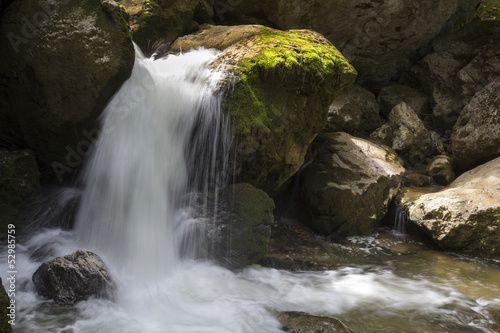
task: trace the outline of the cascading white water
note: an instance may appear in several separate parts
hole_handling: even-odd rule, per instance
[[[393,230],[395,233],[400,234],[405,234],[406,224],[406,212],[403,207],[402,209],[399,205],[396,208],[394,225]]]
[[[114,97],[102,115],[102,131],[84,171],[85,187],[76,222],[76,232],[82,245],[104,255],[123,267],[130,267],[129,274],[142,277],[160,277],[170,271],[179,257],[179,240],[174,232],[189,229],[182,225],[190,220],[184,213],[181,218],[176,218],[181,200],[187,191],[189,169],[186,162],[202,164],[190,166],[201,179],[196,186],[208,189],[210,180],[202,178],[214,178],[218,146],[225,146],[219,139],[228,137],[212,133],[224,132],[218,98],[213,91],[219,75],[205,68],[218,54],[212,50],[201,50],[180,56],[172,56],[155,61],[143,57],[136,47],[136,61],[131,77]]]

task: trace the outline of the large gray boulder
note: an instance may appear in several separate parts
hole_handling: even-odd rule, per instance
[[[43,174],[54,173],[61,179],[79,166],[95,135],[97,125],[96,120],[108,101],[130,74],[134,63],[134,50],[130,32],[122,10],[113,0],[92,0],[80,2],[43,0],[39,1],[18,1],[13,2],[2,14],[0,28],[0,121],[0,141],[13,145],[32,149],[40,162]]]
[[[271,233],[271,227],[274,223],[273,211],[275,206],[273,200],[263,191],[245,183],[228,186],[221,194],[220,200],[221,204],[216,225],[216,231],[212,232],[210,236],[213,248],[213,254],[218,261],[225,266],[232,269],[241,268],[248,265],[257,263],[263,257],[267,254],[268,246]]]
[[[433,242],[443,249],[463,252],[478,255],[500,257],[500,157],[463,174],[447,187],[439,192],[422,195],[412,203],[408,210],[409,222],[431,238]]]
[[[35,272],[32,278],[39,295],[54,300],[56,304],[63,305],[71,305],[79,301],[85,300],[92,296],[96,297],[109,299],[113,298],[113,292],[115,288],[115,284],[108,273],[104,263],[98,255],[88,250],[80,250],[70,255],[58,257],[51,261],[43,263]]]
[[[315,0],[311,1],[295,0],[278,0],[274,1],[262,0],[247,1],[239,0],[215,0],[214,21],[223,24],[262,24],[283,29],[311,29],[321,33],[345,54],[348,59],[360,73],[360,81],[365,86],[369,83],[372,87],[387,85],[391,78],[400,75],[397,70],[409,64],[410,56],[433,39],[444,29],[453,28],[470,19],[479,0],[456,0],[420,1],[380,0],[376,1],[352,0]]]
[[[435,125],[447,129],[451,129],[455,123],[461,111],[476,93],[487,85],[500,75],[500,59],[498,55],[500,51],[500,21],[482,21],[478,20],[466,25],[457,32],[442,35],[432,42],[433,52],[427,55],[412,68],[412,72],[431,98],[431,104]]]
[[[475,95],[462,111],[453,129],[451,140],[451,148],[454,161],[459,168],[463,170],[475,165],[481,162],[485,162],[495,157],[500,156],[500,77],[498,77]]]
[[[310,215],[308,222],[312,229],[321,234],[328,235],[338,238],[354,235],[367,235],[374,231],[380,221],[387,211],[389,203],[396,194],[401,184],[405,170],[401,165],[396,154],[390,148],[377,145],[366,140],[354,137],[342,132],[336,133],[323,133],[314,141],[312,148],[316,159],[300,173],[301,189],[301,198]]]

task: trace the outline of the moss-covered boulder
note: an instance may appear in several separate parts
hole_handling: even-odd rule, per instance
[[[131,28],[133,32],[134,40],[146,54],[152,53],[158,46],[162,45],[167,47],[178,37],[199,30],[199,25],[205,23],[211,23],[213,14],[213,0],[125,0],[121,2],[128,11],[132,14],[130,22]]]
[[[272,194],[303,165],[308,146],[326,124],[328,108],[333,99],[341,94],[343,90],[353,84],[357,73],[337,49],[320,34],[307,30],[281,31],[261,26],[236,26],[234,27],[213,27],[196,34],[181,38],[173,44],[172,51],[187,50],[200,46],[211,47],[223,50],[219,57],[211,64],[213,69],[223,65],[229,73],[221,84],[226,93],[223,103],[224,112],[230,119],[236,140],[236,165],[235,170],[238,181],[247,182]]]
[[[478,255],[500,257],[500,157],[463,174],[447,187],[439,192],[423,195],[413,202],[408,210],[410,223],[427,235],[436,244],[444,250],[453,250]]]
[[[453,129],[451,140],[451,148],[454,161],[462,171],[479,164],[500,156],[500,76],[477,93],[461,112],[459,117]]]
[[[0,148],[0,235],[4,235],[7,231],[7,225],[15,222],[16,218],[23,207],[27,205],[31,199],[39,193],[41,188],[40,183],[40,173],[33,153],[28,150],[16,150],[12,151]]]
[[[7,308],[11,306],[11,301],[2,283],[2,279],[0,277],[0,332],[5,333],[10,333],[12,332],[12,328],[10,324],[9,323],[10,317],[7,315],[11,313],[10,312]]]
[[[0,121],[0,142],[32,149],[40,162],[44,174],[51,172],[61,177],[67,176],[79,165],[95,134],[96,120],[108,101],[130,74],[134,61],[134,50],[130,32],[121,7],[109,0],[91,0],[82,2],[41,0],[37,1],[14,1],[2,14],[0,28]]]
[[[312,229],[319,233],[339,238],[355,235],[367,235],[373,232],[387,211],[389,203],[396,194],[401,184],[405,170],[394,151],[387,147],[379,146],[366,140],[354,137],[342,132],[336,133],[323,133],[314,142],[312,148],[315,158],[313,162],[303,169],[300,175],[301,187],[301,197],[310,215],[308,222]]]
[[[225,266],[233,269],[256,263],[267,254],[268,246],[271,233],[271,227],[274,223],[273,211],[275,206],[273,200],[263,191],[256,188],[249,184],[242,183],[230,186],[221,193],[220,201],[222,203],[218,214],[219,218],[217,224],[217,232],[212,232],[210,236],[213,244],[213,254],[217,260]]]

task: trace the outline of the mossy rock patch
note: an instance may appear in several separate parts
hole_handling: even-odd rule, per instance
[[[258,25],[227,27],[212,26],[195,34],[179,38],[171,47],[170,52],[186,51],[199,47],[217,48],[223,52],[210,66],[214,69],[223,68],[227,74],[220,83],[221,91],[225,92],[223,103],[223,111],[230,119],[236,143],[236,160],[235,175],[238,181],[246,182],[273,194],[297,171],[303,163],[309,145],[326,124],[328,108],[333,99],[354,83],[357,73],[338,50],[320,34],[309,30],[298,30],[282,31]]]

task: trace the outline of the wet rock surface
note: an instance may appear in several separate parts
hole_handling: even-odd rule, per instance
[[[105,265],[99,256],[88,250],[78,250],[76,253],[62,257],[58,257],[51,261],[43,263],[35,272],[32,279],[37,289],[39,295],[49,299],[53,299],[56,304],[63,305],[71,305],[79,301],[86,300],[91,297],[105,298],[112,299],[115,285],[106,269]]]

